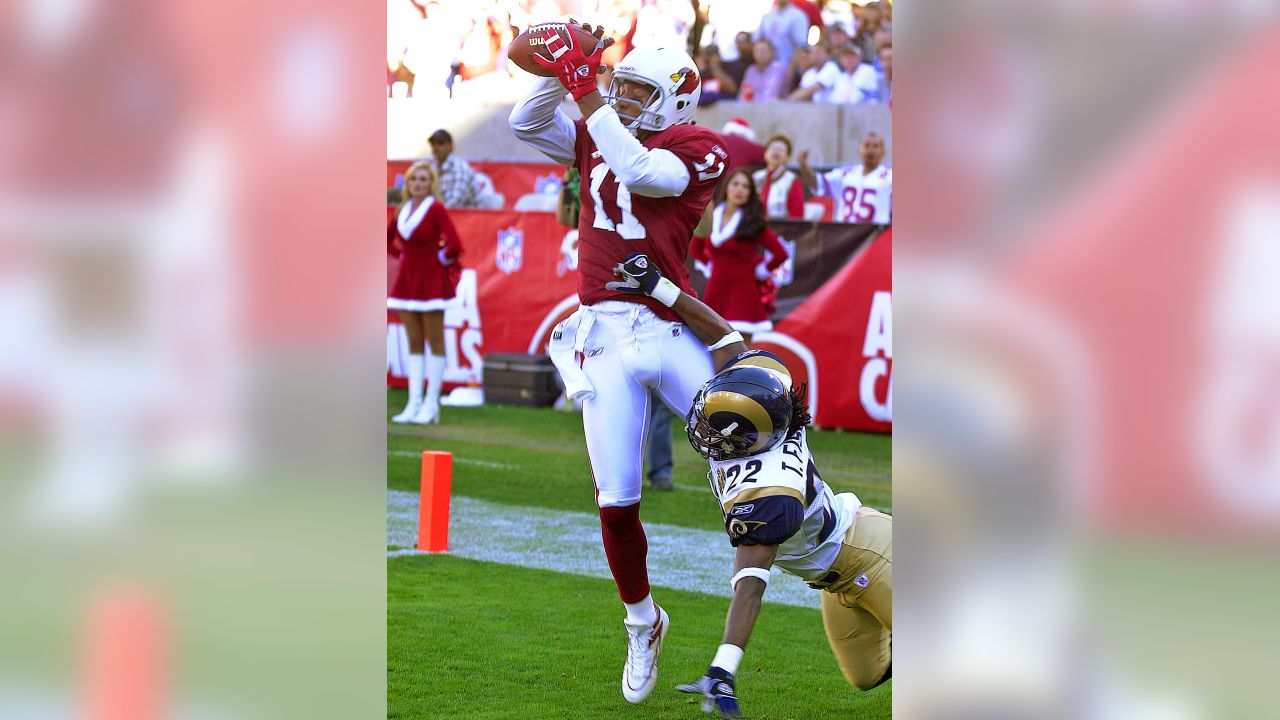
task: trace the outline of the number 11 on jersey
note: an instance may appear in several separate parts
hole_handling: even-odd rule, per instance
[[[594,216],[593,227],[615,232],[624,239],[631,240],[646,238],[646,229],[631,212],[631,194],[624,183],[618,181],[607,164],[602,162],[593,167],[590,173],[590,192],[594,205]],[[617,209],[620,210],[621,220],[616,223],[608,216],[600,190],[607,178],[611,178],[616,184]]]

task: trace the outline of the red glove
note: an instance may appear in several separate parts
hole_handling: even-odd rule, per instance
[[[548,61],[536,52],[532,56],[535,62],[547,69],[555,72],[562,85],[571,93],[576,101],[597,89],[596,80],[606,42],[598,40],[594,52],[585,55],[582,47],[576,43],[564,50],[557,60]],[[557,43],[563,42],[554,28],[549,28],[543,36],[545,41]]]

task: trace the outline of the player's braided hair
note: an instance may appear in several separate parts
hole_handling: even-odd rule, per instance
[[[791,420],[787,429],[788,436],[809,425],[812,419],[808,409],[807,396],[807,382],[800,382],[788,391],[792,406]]]

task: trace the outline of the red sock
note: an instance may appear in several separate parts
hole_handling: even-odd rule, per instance
[[[623,602],[634,603],[644,599],[651,592],[647,576],[647,540],[639,516],[639,503],[623,507],[608,507],[600,509],[603,544],[611,571]]]

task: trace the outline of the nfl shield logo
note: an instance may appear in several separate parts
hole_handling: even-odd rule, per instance
[[[540,194],[547,194],[554,195],[560,192],[561,186],[561,182],[559,177],[553,173],[536,178],[534,184],[534,192]]]
[[[499,232],[497,242],[498,246],[495,258],[495,262],[499,270],[508,275],[520,270],[522,266],[523,232],[516,230],[513,226]]]
[[[866,588],[869,584],[869,580],[865,573],[859,573],[854,580],[854,584],[862,588]]]

